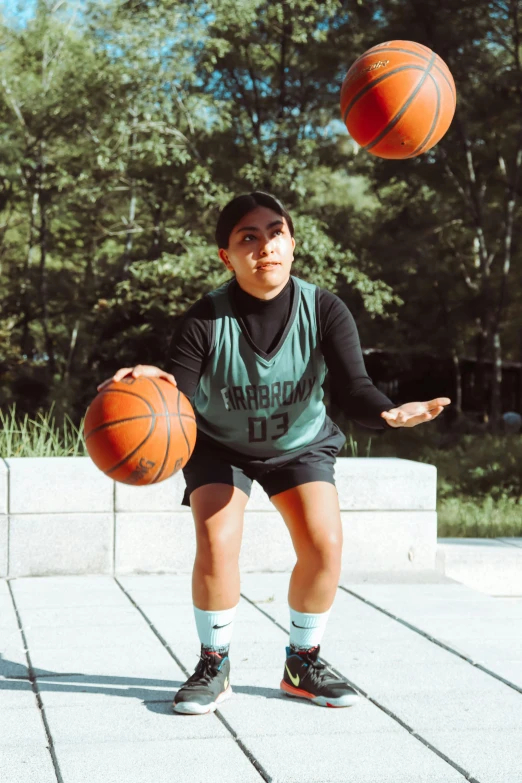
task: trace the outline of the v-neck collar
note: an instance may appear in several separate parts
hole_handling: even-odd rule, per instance
[[[234,278],[230,283],[227,290],[228,299],[235,319],[248,344],[259,357],[266,362],[269,362],[276,356],[283,346],[294,323],[299,303],[300,295],[300,290],[294,279],[294,275],[291,275],[292,297],[292,304],[290,314],[284,330],[278,343],[269,353],[264,352],[255,344],[251,338],[245,323],[238,311],[233,297],[232,283],[238,285]]]

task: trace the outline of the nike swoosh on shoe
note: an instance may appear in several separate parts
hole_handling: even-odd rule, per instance
[[[287,664],[285,664],[286,669],[292,683],[296,688],[298,686],[300,682],[300,678],[298,674],[295,675],[295,678],[292,674],[289,669]]]

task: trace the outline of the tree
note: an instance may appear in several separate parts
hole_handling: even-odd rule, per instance
[[[376,182],[407,182],[408,202],[427,185],[436,196],[431,231],[447,246],[455,250],[451,265],[454,271],[453,282],[442,272],[448,286],[444,294],[446,316],[452,308],[448,303],[458,290],[454,312],[460,311],[468,325],[463,342],[461,334],[454,340],[448,334],[448,347],[455,358],[464,346],[475,343],[479,369],[479,389],[477,403],[486,422],[491,417],[493,427],[498,428],[500,416],[501,350],[501,333],[506,320],[520,326],[520,319],[513,314],[517,287],[508,283],[513,275],[512,260],[520,264],[519,247],[514,239],[521,216],[518,200],[520,166],[522,162],[520,43],[520,20],[517,0],[479,4],[452,0],[442,4],[430,0],[420,6],[412,2],[383,2],[381,38],[391,40],[404,37],[403,30],[407,29],[409,38],[429,46],[441,56],[450,67],[457,85],[457,112],[447,136],[430,152],[412,161],[390,162],[376,167]],[[495,364],[490,407],[486,398],[485,360],[491,355]],[[440,254],[437,250],[436,275],[441,271]],[[469,335],[469,324],[475,324],[475,334]],[[434,287],[440,291],[441,277]],[[411,236],[417,236],[416,225]]]

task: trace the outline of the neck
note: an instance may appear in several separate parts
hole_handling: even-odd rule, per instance
[[[244,281],[240,281],[236,276],[236,282],[241,289],[248,294],[260,300],[270,300],[274,298],[285,288],[289,281],[290,276],[279,285],[268,289],[246,284]]]

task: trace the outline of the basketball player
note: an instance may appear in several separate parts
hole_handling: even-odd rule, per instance
[[[166,378],[190,399],[196,414],[198,434],[194,451],[183,471],[187,486],[182,503],[192,508],[197,544],[191,591],[202,654],[193,674],[175,695],[173,709],[177,713],[196,714],[211,712],[231,694],[229,651],[236,609],[240,596],[239,557],[244,513],[254,478],[261,484],[288,527],[297,558],[289,583],[290,638],[280,687],[287,695],[305,698],[320,706],[347,707],[359,700],[356,691],[319,661],[320,644],[337,588],[341,568],[342,526],[334,475],[335,457],[347,439],[325,412],[322,386],[327,370],[346,414],[363,425],[376,430],[413,426],[435,419],[451,401],[445,397],[397,406],[373,385],[365,369],[356,325],[350,312],[340,298],[291,274],[295,241],[291,217],[277,198],[259,191],[234,198],[221,212],[215,232],[219,257],[233,277],[190,307],[174,333],[169,355],[173,374],[147,364],[118,370],[111,380],[120,380],[127,375]]]

